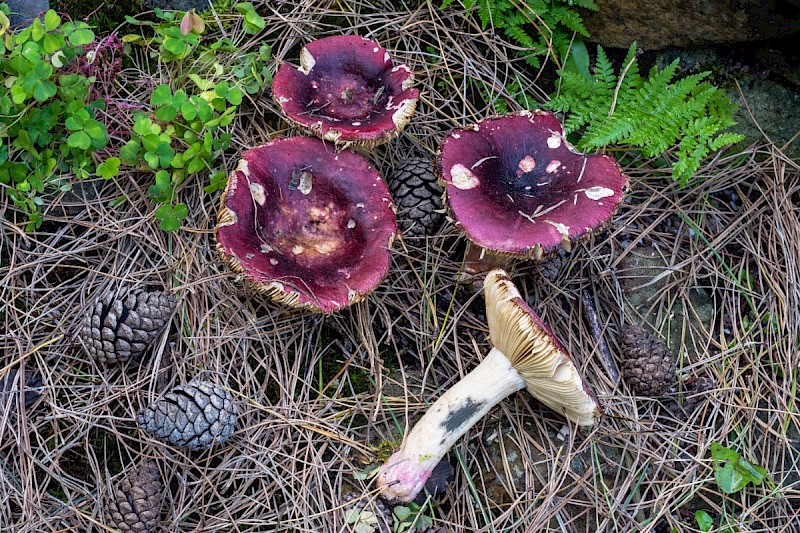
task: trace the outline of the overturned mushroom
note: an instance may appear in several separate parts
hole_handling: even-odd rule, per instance
[[[410,68],[402,64],[394,65],[387,51],[375,42],[356,35],[341,35],[324,38],[310,43],[301,50],[299,68],[284,63],[273,78],[273,96],[289,120],[311,131],[321,138],[338,143],[373,146],[395,137],[406,125],[415,111],[419,91],[412,88],[414,78]]]
[[[218,216],[217,234],[219,255],[234,271],[242,273],[254,288],[287,305],[329,313],[361,300],[383,280],[389,269],[391,248],[397,229],[393,206],[387,186],[367,159],[349,150],[335,153],[330,146],[317,139],[304,137],[276,140],[245,152],[237,168],[230,176]]]
[[[544,404],[580,426],[592,426],[601,413],[593,396],[584,383],[575,364],[555,337],[528,306],[504,271],[497,269],[488,273],[484,283],[488,326],[493,348],[480,364],[459,382],[447,391],[433,404],[406,437],[402,446],[382,467],[378,475],[378,485],[384,497],[406,502],[414,499],[437,464],[459,438],[494,406],[507,396],[523,388]]]
[[[443,140],[440,158],[442,178],[446,185],[445,196],[453,219],[463,230],[471,242],[482,248],[480,259],[487,253],[539,259],[561,247],[569,252],[579,240],[589,237],[607,223],[623,199],[628,182],[615,159],[604,155],[588,155],[579,153],[566,141],[561,124],[553,114],[540,111],[524,111],[520,113],[491,118],[467,127],[451,131]]]

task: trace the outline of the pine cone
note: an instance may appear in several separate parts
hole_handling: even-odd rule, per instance
[[[209,448],[228,439],[234,432],[238,411],[231,393],[219,385],[208,381],[192,380],[188,384],[176,387],[149,406],[141,410],[137,416],[137,423],[142,430],[158,438],[179,446],[193,450]]]
[[[103,364],[127,361],[132,358],[140,357],[159,335],[166,325],[177,304],[174,296],[163,292],[148,292],[141,288],[130,289],[123,287],[106,292],[99,298],[86,318],[82,332],[86,347],[91,356]]]
[[[370,527],[373,533],[391,533],[393,521],[392,512],[385,502],[379,498],[372,498],[366,495],[353,491],[349,491],[342,496],[342,501],[345,518],[346,523],[355,531],[370,531]]]
[[[646,396],[656,396],[664,393],[676,382],[676,363],[675,358],[663,341],[655,336],[649,330],[637,325],[629,325],[623,331],[621,337],[621,346],[624,359],[622,370],[623,378],[634,393]]]
[[[158,525],[162,503],[163,489],[157,465],[149,460],[140,464],[138,468],[130,475],[120,480],[113,488],[111,494],[106,497],[105,512],[107,524],[123,533],[131,532],[142,533],[151,533],[155,531]]]
[[[567,262],[567,252],[561,247],[557,247],[551,255],[541,261],[536,265],[541,276],[550,281],[555,282],[561,273],[566,270]]]
[[[441,200],[443,190],[439,184],[429,160],[418,157],[410,157],[396,166],[389,180],[390,190],[396,206],[398,222],[405,236],[410,237],[420,237],[433,234],[438,228],[443,218]]]

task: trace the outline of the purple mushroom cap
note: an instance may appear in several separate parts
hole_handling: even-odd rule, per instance
[[[562,126],[552,113],[537,111],[524,111],[520,113],[487,119],[471,126],[451,131],[443,141],[440,158],[442,178],[446,183],[445,193],[453,218],[461,226],[471,241],[490,251],[519,256],[540,258],[560,245],[569,251],[574,243],[605,225],[623,199],[628,182],[615,159],[609,156],[579,154],[565,139]]]
[[[414,78],[410,68],[403,64],[394,65],[387,51],[374,41],[354,35],[343,35],[324,38],[307,44],[300,52],[300,68],[283,63],[274,77],[272,88],[274,98],[290,120],[310,130],[317,136],[333,142],[366,145],[375,145],[398,135],[415,111],[419,91],[411,88]]]
[[[367,159],[347,149],[337,153],[323,141],[306,136],[275,140],[244,152],[237,168],[231,173],[221,204],[216,231],[220,256],[235,271],[242,273],[255,288],[288,305],[330,313],[362,299],[384,279],[390,266],[390,250],[397,228],[393,206],[387,186]]]

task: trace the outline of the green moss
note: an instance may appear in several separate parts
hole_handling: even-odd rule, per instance
[[[388,440],[382,441],[374,448],[375,461],[379,463],[385,462],[402,444],[402,440]]]
[[[97,29],[97,34],[102,35],[110,33],[125,21],[125,16],[135,16],[142,12],[143,8],[140,0],[132,0],[121,2],[107,2],[98,10],[98,3],[94,0],[57,0],[54,8],[58,13],[68,14],[72,20],[85,20]]]
[[[320,390],[324,388],[335,378],[349,381],[353,394],[357,394],[369,391],[374,389],[374,383],[370,377],[369,372],[363,369],[347,363],[347,357],[343,354],[336,351],[331,351],[323,356],[319,361],[317,371]],[[342,368],[347,364],[347,367],[342,373]]]

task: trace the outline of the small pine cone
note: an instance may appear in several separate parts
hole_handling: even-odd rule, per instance
[[[675,358],[663,341],[641,326],[635,325],[629,325],[623,331],[621,337],[621,347],[624,360],[622,368],[622,374],[623,378],[634,393],[645,396],[656,396],[664,393],[676,382],[676,362]]]
[[[140,357],[155,340],[167,324],[177,304],[175,296],[162,292],[148,292],[141,288],[130,289],[123,287],[116,290],[111,290],[99,297],[85,320],[82,332],[86,347],[91,356],[103,364],[121,362]]]
[[[429,160],[418,157],[411,157],[399,163],[391,175],[389,184],[393,199],[397,208],[397,216],[399,225],[405,237],[421,237],[435,233],[443,219],[441,199],[443,190],[439,184]]]
[[[561,273],[566,269],[567,263],[567,253],[562,247],[557,247],[553,253],[548,257],[544,259],[537,264],[538,270],[542,277],[552,282],[555,282]]]
[[[379,498],[373,498],[363,494],[353,491],[349,491],[342,496],[342,501],[345,518],[346,523],[355,531],[370,531],[370,527],[373,533],[391,533],[393,521],[392,512],[385,502]],[[355,529],[358,525],[359,529]]]
[[[141,410],[137,416],[137,423],[141,429],[159,439],[193,450],[209,448],[228,439],[234,431],[238,413],[237,407],[230,392],[219,385],[208,381],[192,380],[188,384],[176,387],[149,406]]]
[[[158,469],[155,463],[147,461],[140,464],[138,468],[130,475],[120,480],[112,489],[111,494],[106,496],[105,505],[105,513],[107,525],[122,532],[150,533],[154,532],[158,526],[162,502],[163,488]]]

